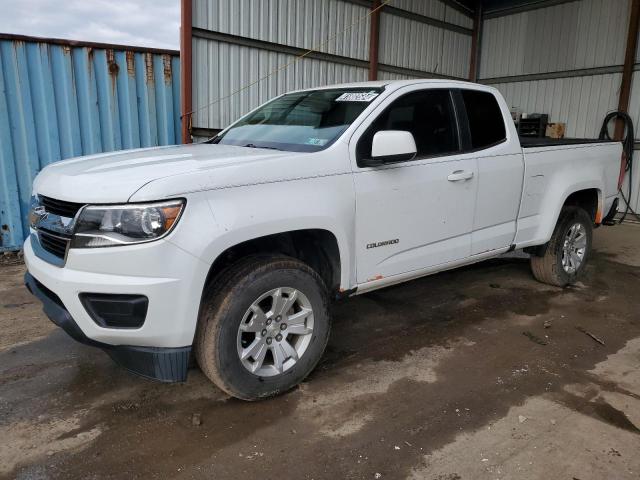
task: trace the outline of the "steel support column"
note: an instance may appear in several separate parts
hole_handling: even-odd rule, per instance
[[[369,51],[369,80],[377,80],[378,76],[378,63],[379,41],[380,10],[381,0],[374,0],[371,7],[372,13],[370,17],[370,28]]]
[[[473,82],[477,82],[479,71],[480,44],[482,31],[482,4],[480,0],[476,0],[474,16],[473,29],[471,47],[471,52],[469,72],[469,80]]]
[[[631,86],[635,59],[636,55],[639,24],[640,18],[640,0],[632,0],[625,55],[619,98],[618,111],[628,112]],[[615,132],[615,139],[621,139],[624,133],[622,130],[623,126],[621,122],[617,122]]]
[[[181,83],[181,109],[182,143],[192,143],[191,135],[192,105],[192,0],[181,0],[181,19],[180,42]]]

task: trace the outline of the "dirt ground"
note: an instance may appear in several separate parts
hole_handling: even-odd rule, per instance
[[[254,404],[231,399],[211,385],[196,368],[185,384],[163,385],[135,377],[114,365],[104,352],[77,344],[49,322],[22,285],[23,265],[0,265],[0,477],[32,479],[65,478],[134,478],[389,479],[640,479],[640,226],[628,225],[596,230],[596,251],[581,284],[562,290],[534,282],[526,258],[504,258],[400,285],[337,303],[330,346],[319,367],[299,388],[283,396]]]

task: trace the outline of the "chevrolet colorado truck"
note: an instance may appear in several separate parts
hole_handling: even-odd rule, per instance
[[[118,363],[137,374],[164,381],[185,381],[192,354],[207,377],[232,396],[250,401],[284,392],[302,381],[319,361],[330,335],[330,299],[355,295],[522,249],[530,253],[533,274],[538,280],[561,287],[577,280],[590,256],[593,229],[616,212],[621,143],[592,140],[537,140],[521,143],[503,97],[492,87],[447,80],[372,81],[285,93],[254,110],[211,139],[200,144],[123,151],[72,159],[47,166],[34,179],[29,238],[25,241],[26,285],[42,302],[47,316],[76,340],[102,348]]]

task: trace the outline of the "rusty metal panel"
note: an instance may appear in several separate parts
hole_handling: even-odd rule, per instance
[[[193,27],[306,49],[314,48],[318,51],[368,61],[369,42],[369,22],[367,16],[370,10],[364,6],[340,0],[193,0]],[[325,44],[329,38],[333,39]]]
[[[200,109],[193,115],[193,125],[197,128],[220,129],[225,127],[247,112],[274,97],[292,90],[337,83],[342,83],[367,80],[368,70],[364,68],[308,58],[302,59],[257,84],[253,85],[230,97],[237,90],[291,62],[296,58],[292,55],[194,37],[193,42],[194,73],[193,88],[193,106]]]
[[[116,150],[179,143],[180,136],[179,103],[179,61],[177,52],[163,52],[132,47],[104,46],[54,40],[50,41],[3,36],[0,40],[0,250],[18,249],[29,232],[26,219],[33,178],[42,168],[53,162],[76,156]]]
[[[483,26],[480,73],[481,79],[618,65],[623,65],[626,36],[630,6],[630,0],[582,0],[484,20]]]
[[[379,59],[380,63],[440,74],[465,78],[468,76],[471,42],[471,37],[467,35],[387,13],[383,11],[381,15],[380,28],[380,46]]]

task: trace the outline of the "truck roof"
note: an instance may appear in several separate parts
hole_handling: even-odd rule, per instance
[[[360,82],[356,82],[328,85],[310,88],[295,90],[296,91],[305,91],[341,88],[376,88],[385,87],[395,89],[410,85],[422,84],[429,85],[440,85],[450,87],[472,87],[474,88],[481,87],[488,90],[494,90],[492,87],[472,82],[458,80],[437,78],[431,79],[418,79],[396,80],[384,80]]]

